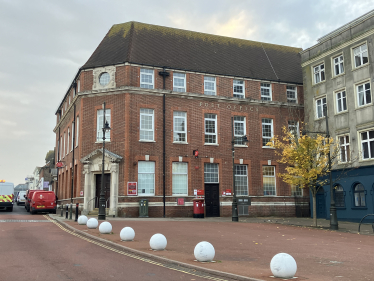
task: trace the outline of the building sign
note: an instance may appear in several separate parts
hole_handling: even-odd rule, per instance
[[[202,190],[194,189],[194,195],[197,196],[203,196],[204,194],[204,190]]]
[[[49,181],[44,181],[43,184],[43,188],[49,188]]]
[[[137,182],[128,182],[127,191],[128,196],[135,196],[139,195],[137,193]]]
[[[82,191],[80,191],[80,196],[83,196],[84,194],[84,192]]]
[[[178,198],[177,201],[177,205],[184,205],[185,203],[185,202],[184,198]]]

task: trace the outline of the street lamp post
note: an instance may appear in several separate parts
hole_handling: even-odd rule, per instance
[[[331,153],[329,150],[328,161],[329,171],[330,191],[330,229],[334,230],[338,230],[338,224],[337,215],[334,197],[333,190],[332,176],[331,165]],[[326,137],[329,143],[329,140],[330,136],[329,131],[328,120],[327,111],[327,107],[325,104],[323,108],[326,120]]]
[[[106,206],[106,202],[104,190],[104,174],[105,154],[105,133],[111,129],[108,123],[105,119],[106,119],[105,110],[106,112],[105,105],[105,101],[103,104],[103,129],[102,127],[103,134],[102,138],[103,142],[103,149],[102,168],[101,185],[99,203],[99,207],[98,220],[105,220],[106,218],[105,208]]]
[[[232,212],[232,220],[233,222],[237,222],[239,221],[238,217],[238,213],[237,206],[238,206],[237,201],[237,196],[235,180],[235,166],[234,162],[235,156],[235,149],[234,144],[235,146],[235,140],[241,140],[245,143],[249,141],[248,140],[246,136],[244,135],[240,137],[235,137],[234,134],[234,119],[235,118],[231,117],[232,129],[232,142],[231,140],[232,146],[232,161],[233,181],[233,193]]]

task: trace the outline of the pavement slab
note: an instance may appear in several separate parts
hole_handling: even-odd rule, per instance
[[[57,214],[50,217],[57,219],[79,231],[144,253],[204,268],[220,272],[224,272],[261,280],[274,280],[270,268],[270,261],[275,254],[283,252],[289,254],[295,258],[298,268],[296,275],[298,280],[373,280],[372,273],[372,254],[374,250],[374,240],[372,235],[361,235],[354,232],[358,224],[351,224],[347,223],[348,227],[344,228],[340,231],[330,231],[324,224],[315,229],[308,226],[311,220],[304,220],[297,225],[289,218],[287,225],[284,218],[264,218],[236,223],[225,218],[196,220],[190,219],[145,219],[107,218],[112,225],[112,234],[100,234],[98,229],[89,229],[84,225],[79,225],[75,222],[62,219]],[[208,241],[214,246],[216,255],[213,263],[201,263],[194,260],[194,248],[200,241]],[[167,246],[165,251],[154,251],[150,249],[149,241],[154,233],[162,233],[167,239]],[[135,240],[130,242],[124,242],[120,240],[119,233],[126,226],[132,227],[135,231]]]

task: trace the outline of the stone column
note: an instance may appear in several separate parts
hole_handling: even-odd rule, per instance
[[[119,174],[118,172],[119,168],[119,164],[117,163],[111,163],[110,172],[111,172],[111,176],[110,195],[110,202],[109,215],[112,216],[117,216],[118,196],[118,190]]]
[[[95,203],[92,201],[90,201],[91,197],[91,176],[92,178],[91,169],[91,165],[89,164],[85,164],[84,167],[83,174],[85,175],[84,190],[84,202],[82,214],[85,215],[87,215],[89,211],[93,209],[91,205]]]

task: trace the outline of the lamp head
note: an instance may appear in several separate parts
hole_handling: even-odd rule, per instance
[[[108,131],[112,129],[110,127],[108,121],[105,121],[105,125],[103,129],[104,131]]]

